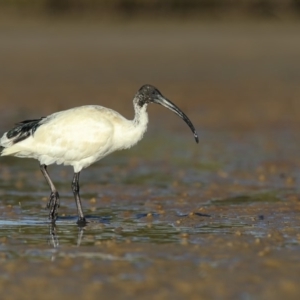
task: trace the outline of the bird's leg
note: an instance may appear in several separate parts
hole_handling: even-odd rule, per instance
[[[76,173],[74,173],[74,176],[72,182],[72,190],[74,195],[75,201],[77,207],[78,215],[78,219],[77,224],[82,225],[86,224],[86,221],[84,216],[83,213],[80,196],[79,191],[80,191],[79,184],[79,178],[80,172]]]
[[[48,203],[47,204],[47,208],[50,209],[49,215],[49,219],[52,221],[55,221],[57,214],[57,210],[59,207],[59,195],[47,171],[47,167],[45,164],[41,164],[40,166],[41,172],[42,172],[50,187],[51,191],[51,192]]]

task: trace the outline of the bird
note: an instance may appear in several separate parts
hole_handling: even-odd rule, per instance
[[[191,121],[177,106],[165,97],[158,89],[151,85],[145,84],[138,90],[133,99],[133,105],[135,114],[132,120],[127,119],[114,110],[98,105],[85,105],[57,112],[45,117],[23,121],[18,123],[10,130],[4,133],[0,140],[0,156],[13,156],[23,158],[32,158],[39,161],[41,171],[51,190],[47,206],[49,210],[49,220],[54,224],[57,218],[60,199],[59,194],[47,171],[47,167],[52,164],[61,164],[73,166],[74,172],[71,186],[77,208],[78,219],[76,224],[83,225],[87,223],[83,212],[80,194],[79,177],[82,170],[113,152],[117,150],[128,149],[141,140],[147,128],[148,122],[147,106],[152,103],[159,104],[167,108],[182,118],[192,131],[196,142],[199,142],[197,133]]]

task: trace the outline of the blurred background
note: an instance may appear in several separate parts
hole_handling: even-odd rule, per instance
[[[282,125],[299,120],[300,41],[299,36],[300,0],[251,0],[238,1],[230,0],[182,0],[154,1],[114,0],[110,1],[80,0],[1,0],[0,7],[0,108],[4,115],[1,122],[12,124],[14,120],[48,114],[60,109],[86,104],[98,104],[107,105],[132,118],[131,100],[141,84],[150,83],[158,87],[162,93],[180,106],[198,126],[233,126],[237,128],[270,124]],[[151,108],[153,114],[169,116],[167,112],[159,108]]]
[[[25,13],[50,14],[57,13],[71,14],[73,13],[82,16],[88,14],[103,18],[104,16],[125,17],[137,17],[146,16],[150,18],[154,16],[164,17],[181,17],[194,17],[223,18],[232,15],[239,17],[275,17],[279,18],[289,16],[297,16],[300,12],[300,5],[299,0],[288,0],[284,1],[278,0],[245,0],[241,1],[235,0],[169,0],[162,1],[156,0],[113,0],[109,1],[103,0],[38,0],[2,0],[1,5],[3,8]]]

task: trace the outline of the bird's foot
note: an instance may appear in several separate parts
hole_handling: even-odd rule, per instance
[[[47,204],[47,208],[50,210],[49,215],[49,219],[54,222],[57,216],[57,210],[59,207],[60,206],[59,201],[59,196],[58,192],[51,192],[48,203]]]
[[[83,227],[87,225],[87,222],[85,218],[83,217],[79,217],[77,221],[77,225],[80,227]]]

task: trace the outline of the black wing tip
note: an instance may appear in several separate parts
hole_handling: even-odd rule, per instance
[[[6,135],[8,139],[12,139],[13,144],[15,144],[28,138],[31,134],[32,136],[37,129],[42,123],[41,122],[44,118],[43,116],[42,118],[33,120],[26,120],[18,123],[15,125],[17,126],[12,129],[8,131]]]
[[[40,121],[46,117],[41,117],[38,119],[34,119],[26,120],[19,122],[14,125],[19,126],[25,125],[31,123],[36,123]]]
[[[0,146],[0,155],[1,155],[4,149],[4,147]]]

